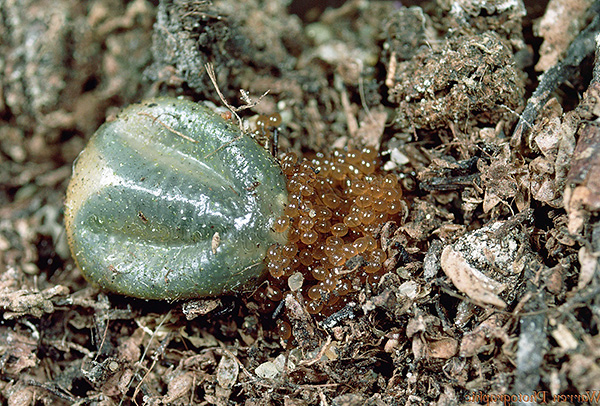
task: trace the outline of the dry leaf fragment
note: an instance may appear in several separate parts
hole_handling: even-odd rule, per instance
[[[561,323],[557,325],[555,329],[551,332],[552,336],[564,351],[568,351],[575,350],[578,345],[578,340],[574,336],[567,326]]]
[[[600,211],[600,125],[593,123],[588,123],[579,130],[579,139],[573,155],[572,165],[567,177],[568,185],[564,192],[564,205],[569,217],[568,229],[571,234],[577,234],[581,232],[591,212],[596,211]]]
[[[538,71],[544,71],[557,63],[571,42],[580,32],[586,24],[586,11],[593,2],[590,0],[551,0],[548,4],[544,16],[534,24],[534,31],[536,35],[545,39],[540,48],[540,57],[538,62],[534,68]]]
[[[446,337],[439,340],[432,341],[428,343],[429,351],[429,355],[434,358],[449,359],[455,355],[458,351],[458,341],[450,337]]]
[[[356,133],[356,138],[362,145],[375,147],[379,148],[387,119],[388,115],[382,105],[377,108],[374,108],[369,111],[361,121],[358,129]]]
[[[577,289],[580,290],[586,287],[591,281],[596,271],[600,271],[600,252],[590,252],[590,250],[584,246],[580,248],[579,253],[580,270],[578,282]]]
[[[45,313],[54,313],[54,301],[59,299],[62,296],[68,295],[69,289],[65,286],[57,285],[38,292],[34,292],[24,289],[12,292],[0,294],[0,310],[5,310],[4,319],[10,319],[30,314],[31,316],[39,318]]]
[[[477,303],[481,305],[491,304],[503,309],[507,304],[498,295],[506,286],[488,277],[477,269],[471,266],[461,253],[454,250],[451,246],[447,246],[442,253],[441,260],[442,268],[457,289],[466,294]]]
[[[10,394],[8,400],[8,406],[29,406],[34,404],[35,396],[36,392],[34,386],[21,386],[19,383],[19,388]]]
[[[0,331],[0,339],[1,369],[2,373],[4,373],[16,376],[22,373],[22,371],[36,366],[39,360],[36,355],[38,344],[35,340],[27,336],[14,331],[10,328],[2,328]]]
[[[200,299],[190,300],[182,304],[182,310],[187,320],[191,320],[201,315],[205,315],[209,313],[219,307],[223,305],[220,299],[216,298],[217,299]]]
[[[459,353],[461,357],[469,357],[474,356],[486,350],[485,346],[489,341],[495,337],[503,337],[508,339],[508,335],[502,328],[507,318],[506,316],[499,314],[494,314],[475,327],[472,331],[464,335],[461,341]]]
[[[262,378],[269,379],[274,379],[279,373],[274,363],[270,361],[267,361],[257,367],[255,370],[256,375]]]
[[[515,297],[520,280],[523,256],[520,252],[521,246],[517,229],[504,222],[497,222],[464,235],[452,245],[445,248],[441,256],[441,266],[443,270],[458,290],[469,296],[475,303],[483,306],[488,305],[493,305],[503,309],[507,306],[505,299],[510,299]]]
[[[191,389],[192,391],[194,380],[194,374],[188,371],[180,374],[174,377],[168,384],[167,394],[164,396],[163,401],[166,404],[170,404],[176,400],[184,397],[188,397]]]
[[[236,382],[239,374],[239,365],[236,360],[229,356],[224,355],[219,362],[217,369],[217,381],[220,386],[225,389],[231,389]]]

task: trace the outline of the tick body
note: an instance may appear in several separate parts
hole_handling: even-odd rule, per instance
[[[172,300],[212,296],[238,291],[262,277],[265,271],[264,259],[268,247],[275,243],[285,243],[287,235],[272,230],[273,222],[282,215],[287,199],[285,178],[278,163],[251,138],[242,134],[238,128],[203,106],[189,101],[171,98],[160,98],[127,107],[114,121],[104,124],[91,139],[75,163],[73,176],[67,192],[65,219],[70,248],[79,267],[88,280],[107,291],[145,299]],[[215,235],[220,238],[215,245]]]

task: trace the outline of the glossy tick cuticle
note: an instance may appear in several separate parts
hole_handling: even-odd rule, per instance
[[[230,122],[200,104],[173,98],[159,98],[128,107],[114,121],[104,124],[91,139],[75,163],[73,176],[68,188],[65,214],[67,234],[72,254],[86,278],[104,290],[145,299],[174,300],[218,295],[246,288],[266,272],[264,259],[269,246],[286,241],[287,233],[274,223],[282,216],[287,200],[286,182],[280,167],[268,152]]]

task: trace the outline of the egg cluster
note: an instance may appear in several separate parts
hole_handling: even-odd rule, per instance
[[[379,161],[377,150],[370,148],[361,150],[335,151],[329,157],[319,153],[313,160],[299,160],[294,153],[287,154],[281,161],[282,170],[288,179],[289,200],[282,217],[278,218],[273,226],[276,232],[288,232],[288,242],[283,245],[277,244],[270,247],[267,253],[268,280],[255,294],[258,303],[263,303],[263,311],[272,311],[290,289],[290,277],[302,274],[302,284],[299,291],[304,299],[307,311],[312,314],[326,316],[343,307],[365,283],[376,284],[385,271],[383,265],[386,255],[375,234],[386,221],[397,217],[402,207],[402,191],[396,175],[391,174],[383,175],[378,171]]]

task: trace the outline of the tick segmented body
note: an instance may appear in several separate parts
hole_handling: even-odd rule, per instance
[[[74,165],[74,173],[67,192],[65,219],[68,239],[74,258],[87,279],[108,291],[145,299],[173,300],[217,295],[238,290],[260,278],[265,272],[264,258],[269,245],[286,242],[286,234],[273,231],[272,224],[282,214],[287,201],[285,177],[276,161],[250,137],[241,134],[239,129],[202,105],[174,98],[160,98],[127,107],[114,121],[104,124],[90,140]]]

